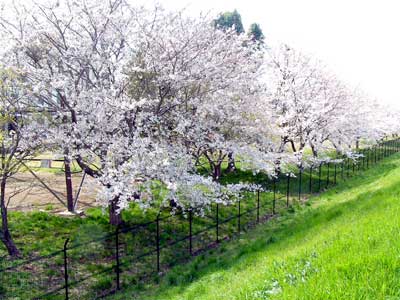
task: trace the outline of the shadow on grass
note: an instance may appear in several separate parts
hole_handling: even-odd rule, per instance
[[[320,204],[319,197],[312,197],[306,207],[302,207],[294,214],[289,212],[265,224],[259,226],[254,230],[239,236],[240,243],[237,236],[233,241],[222,242],[219,247],[202,253],[189,263],[174,267],[161,279],[158,287],[152,285],[150,289],[140,286],[124,293],[114,295],[115,299],[126,299],[127,295],[132,299],[141,299],[141,297],[150,297],[147,299],[156,299],[151,297],[155,292],[162,293],[173,287],[178,288],[180,292],[184,292],[189,285],[203,277],[222,270],[226,271],[235,267],[243,257],[247,256],[250,260],[256,258],[256,254],[264,251],[273,244],[277,246],[282,245],[293,236],[299,235],[304,236],[315,228],[328,226],[338,218],[356,210],[368,211],[376,208],[383,201],[378,201],[372,196],[376,193],[384,194],[399,190],[398,184],[393,184],[383,189],[374,190],[374,187],[382,177],[388,176],[390,172],[399,167],[399,155],[395,155],[382,161],[377,165],[369,169],[341,182],[321,196],[329,202],[329,198],[353,189],[368,185],[367,191],[351,196],[346,196],[348,200],[334,204],[330,203],[329,207],[324,206],[312,207],[312,204]]]

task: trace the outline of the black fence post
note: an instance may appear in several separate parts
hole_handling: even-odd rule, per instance
[[[156,220],[156,242],[157,266],[157,273],[160,273],[160,232],[159,219],[159,215],[158,213]]]
[[[290,175],[288,172],[287,177],[287,182],[286,193],[286,197],[287,207],[289,206],[289,202],[290,190]]]
[[[64,243],[63,251],[64,265],[64,281],[65,295],[65,299],[68,300],[69,298],[69,285],[68,281],[69,277],[68,272],[68,262],[67,251],[67,247],[69,240],[69,238],[67,238]]]
[[[327,166],[328,170],[327,171],[327,175],[326,188],[328,188],[329,184],[330,170],[330,163],[328,160]]]
[[[382,159],[382,145],[380,142],[378,145],[378,161]]]
[[[377,160],[377,148],[375,145],[374,150],[375,154],[374,157],[374,161],[375,159],[374,163],[376,164]]]
[[[275,215],[276,201],[276,179],[274,176],[273,183],[273,203],[272,214]]]
[[[312,193],[312,172],[313,168],[314,167],[310,166],[310,170],[309,185],[309,192],[311,196]]]
[[[365,151],[363,148],[362,155],[362,169],[365,170]]]
[[[337,181],[337,163],[335,163],[334,166],[334,185],[336,185]]]
[[[219,203],[217,203],[216,206],[216,243],[219,243]]]
[[[299,166],[299,180],[298,193],[298,197],[299,203],[301,199],[302,185],[302,166]]]
[[[384,154],[386,158],[388,154],[387,153],[387,142],[385,142],[384,145]]]
[[[193,217],[193,213],[191,208],[189,211],[189,253],[191,257],[193,255],[192,240],[192,229]]]
[[[377,161],[379,162],[381,159],[381,144],[378,144],[377,155]]]
[[[259,223],[260,209],[260,191],[261,190],[257,189],[257,223]]]
[[[318,183],[318,192],[320,192],[321,188],[321,175],[322,169],[321,171],[322,167],[322,163],[319,164],[319,168]]]
[[[350,158],[347,158],[347,177],[351,176],[349,175],[350,171]]]
[[[117,290],[120,290],[120,269],[119,244],[119,232],[120,227],[119,224],[116,228],[115,235],[115,256],[116,262],[115,260],[116,266],[115,265],[116,278],[116,286]]]
[[[341,163],[341,176],[343,180],[344,178],[344,163],[345,165],[344,159],[345,159],[343,156]]]
[[[367,170],[369,167],[369,161],[370,153],[370,149],[368,146],[367,153]]]
[[[238,232],[240,235],[241,227],[241,202],[239,199],[238,204],[238,225],[237,223],[238,228]]]
[[[378,143],[378,161],[382,160],[381,159],[381,155],[382,157],[381,152],[381,145],[382,144]]]

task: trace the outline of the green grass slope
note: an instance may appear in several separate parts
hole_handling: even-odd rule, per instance
[[[400,155],[396,154],[371,169],[345,181],[322,195],[311,198],[307,204],[256,228],[232,241],[222,243],[221,247],[198,256],[190,263],[174,268],[160,279],[160,283],[131,288],[109,298],[114,299],[178,300],[256,299],[374,299],[391,300],[400,298]]]

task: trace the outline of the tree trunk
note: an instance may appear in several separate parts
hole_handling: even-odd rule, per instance
[[[70,159],[66,156],[64,157],[65,175],[66,187],[67,203],[67,207],[68,211],[72,212],[75,210],[74,203],[74,199],[72,183],[71,163]]]
[[[122,224],[122,218],[121,213],[119,210],[118,202],[119,198],[120,197],[116,197],[110,202],[109,209],[109,220],[111,225],[113,225],[117,226],[121,224]]]
[[[212,177],[213,175],[213,180],[217,182],[220,180],[221,176],[221,163],[218,163],[213,165],[213,172]]]
[[[236,171],[235,160],[233,156],[233,154],[234,153],[230,152],[228,154],[228,166],[226,170],[227,173],[231,173],[235,171]]]
[[[293,140],[290,140],[290,142],[293,152],[297,152],[295,145]]]
[[[9,254],[12,258],[16,258],[21,257],[21,254],[14,242],[10,233],[8,223],[8,217],[7,208],[5,202],[5,194],[6,180],[4,177],[1,182],[0,189],[0,207],[1,211],[2,225],[0,231],[0,238],[3,243],[5,246]]]
[[[314,157],[318,157],[318,152],[313,144],[311,144],[311,149]]]

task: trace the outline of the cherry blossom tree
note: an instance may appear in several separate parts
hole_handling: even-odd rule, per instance
[[[157,6],[151,10],[133,7],[126,0],[98,0],[66,1],[27,4],[21,2],[5,9],[0,18],[0,39],[5,46],[0,53],[1,62],[6,66],[18,70],[23,74],[31,99],[52,112],[48,134],[58,151],[64,154],[67,161],[75,159],[84,172],[95,178],[101,187],[98,198],[104,206],[109,206],[111,224],[121,223],[120,211],[132,201],[144,208],[169,204],[172,199],[175,207],[188,208],[207,207],[210,203],[233,197],[246,186],[242,184],[223,186],[218,183],[221,173],[221,166],[230,153],[241,160],[241,168],[275,175],[286,162],[301,161],[303,149],[310,147],[316,157],[331,144],[338,149],[348,147],[356,139],[372,137],[378,131],[376,127],[367,126],[366,117],[371,118],[372,109],[364,108],[365,98],[356,96],[318,61],[286,46],[265,51],[243,34],[238,34],[233,30],[217,30],[208,16],[189,18],[181,12],[168,12]],[[202,176],[196,170],[205,160],[212,171],[211,176]]]
[[[235,30],[217,30],[209,25],[211,20],[205,16],[195,19],[187,18],[175,13],[159,13],[149,21],[144,18],[138,18],[140,31],[139,38],[145,41],[133,59],[131,76],[133,81],[132,94],[156,101],[148,110],[167,120],[169,128],[174,128],[172,137],[176,142],[184,145],[198,163],[204,158],[211,168],[213,180],[218,181],[221,175],[221,164],[232,150],[243,144],[250,133],[245,131],[245,122],[250,123],[250,118],[243,118],[249,111],[258,92],[256,88],[261,73],[262,53],[256,50],[255,45],[242,46],[249,38],[244,34],[238,35]]]
[[[240,47],[245,36],[215,30],[209,18],[190,19],[178,13],[168,13],[158,7],[151,11],[133,8],[123,0],[102,1],[92,0],[81,2],[69,1],[35,4],[29,8],[21,6],[15,9],[16,21],[3,17],[1,23],[4,30],[2,39],[9,42],[10,48],[2,57],[9,66],[19,67],[24,72],[31,86],[35,87],[34,96],[46,106],[56,112],[52,120],[53,140],[66,155],[77,160],[84,172],[96,178],[102,187],[99,196],[103,203],[110,203],[110,220],[114,224],[121,222],[119,212],[131,201],[135,201],[144,208],[156,204],[152,192],[160,187],[165,190],[163,200],[172,199],[182,207],[204,206],[228,192],[228,187],[223,187],[196,173],[193,157],[193,145],[203,145],[203,140],[208,142],[206,151],[224,150],[233,144],[223,131],[232,128],[222,123],[232,118],[231,125],[241,117],[234,104],[244,100],[242,95],[251,88],[246,80],[256,78],[260,60],[250,48]],[[232,191],[238,187],[229,187]]]
[[[301,53],[285,44],[269,51],[267,61],[269,71],[266,77],[266,83],[269,87],[269,93],[266,97],[278,128],[281,142],[277,152],[285,152],[286,145],[290,145],[293,152],[302,152],[307,146],[311,149],[314,157],[318,156],[319,152],[324,152],[333,146],[338,152],[345,152],[349,151],[353,143],[361,138],[370,139],[375,139],[382,134],[368,124],[371,118],[375,118],[379,115],[373,112],[373,107],[369,101],[358,92],[352,90],[339,80],[319,61]]]
[[[1,144],[0,149],[0,206],[1,216],[0,239],[7,249],[10,257],[18,257],[21,255],[12,238],[9,227],[8,214],[7,208],[13,196],[23,191],[19,189],[11,191],[6,195],[7,182],[11,178],[25,166],[24,160],[30,157],[38,151],[42,149],[47,130],[46,121],[34,113],[33,106],[26,91],[30,89],[25,86],[25,82],[24,74],[10,69],[1,69],[0,74],[0,122],[1,126],[0,137]]]

